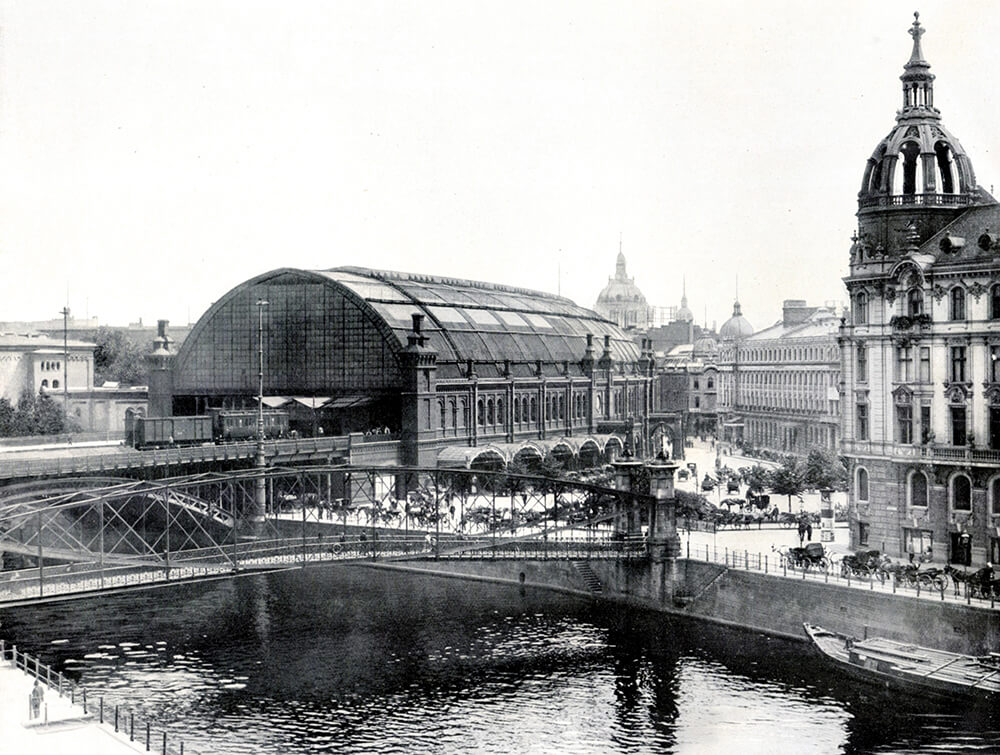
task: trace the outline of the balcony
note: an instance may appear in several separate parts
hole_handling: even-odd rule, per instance
[[[966,464],[971,463],[1000,464],[1000,450],[962,447],[929,446],[921,445],[906,445],[889,442],[843,440],[842,445],[843,453],[861,456],[879,456],[905,460],[909,459],[943,463]]]
[[[943,207],[953,207],[966,206],[972,203],[974,199],[973,194],[953,194],[923,193],[921,194],[891,195],[870,196],[859,199],[859,208],[918,206]]]

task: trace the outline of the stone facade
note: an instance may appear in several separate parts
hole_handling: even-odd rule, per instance
[[[801,455],[816,447],[836,452],[839,442],[840,400],[839,392],[840,370],[837,340],[838,316],[831,307],[809,307],[803,300],[785,300],[782,320],[770,327],[745,337],[724,339],[719,352],[720,393],[719,412],[724,415],[723,438],[731,442],[741,442],[754,448]]]
[[[1000,283],[1000,251],[995,230],[1000,227],[1000,204],[977,184],[969,157],[956,139],[944,128],[933,98],[933,75],[920,47],[923,28],[915,21],[911,29],[914,49],[903,73],[903,103],[894,127],[868,160],[858,201],[858,227],[850,253],[850,275],[845,279],[853,310],[840,329],[844,452],[849,464],[853,545],[876,548],[895,556],[915,555],[967,565],[1000,559]]]

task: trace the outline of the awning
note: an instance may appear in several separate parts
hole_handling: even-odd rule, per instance
[[[307,408],[316,409],[322,408],[330,399],[327,397],[292,397],[290,401],[295,402]]]
[[[279,408],[284,406],[291,400],[287,397],[275,396],[263,396],[262,403],[266,406],[272,408]]]
[[[354,396],[346,396],[335,398],[327,403],[324,408],[331,409],[342,409],[351,408],[367,404],[372,401],[372,397],[366,396],[352,395]]]

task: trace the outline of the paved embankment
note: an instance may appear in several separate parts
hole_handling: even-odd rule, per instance
[[[154,752],[166,755],[178,755],[184,752],[183,745],[175,741],[168,741],[163,732],[150,729],[130,715],[122,714],[119,720],[112,716],[118,709],[105,710],[99,699],[86,702],[86,696],[77,691],[70,680],[35,659],[0,641],[0,754],[23,755],[37,753],[47,755],[126,755],[139,752]],[[44,693],[37,718],[31,715],[30,698],[37,678]]]

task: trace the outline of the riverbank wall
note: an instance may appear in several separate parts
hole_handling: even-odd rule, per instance
[[[879,636],[960,653],[982,654],[1000,649],[1000,609],[871,590],[860,584],[826,583],[797,577],[730,569],[720,565],[683,559],[678,562],[678,581],[674,596],[660,596],[653,584],[651,564],[648,560],[594,560],[573,562],[568,560],[436,560],[426,559],[380,566],[435,575],[518,585],[525,589],[548,589],[670,613],[791,639],[807,640],[802,625],[806,622],[858,637]],[[592,591],[594,576],[600,584],[600,593]]]

